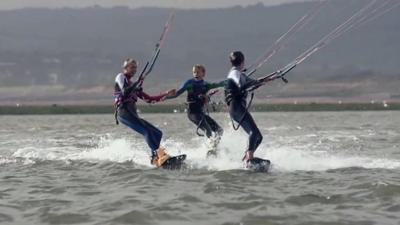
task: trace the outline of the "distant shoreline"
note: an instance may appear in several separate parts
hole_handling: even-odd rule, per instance
[[[390,103],[386,104],[378,103],[341,103],[343,104],[335,103],[312,103],[290,104],[283,103],[281,104],[255,104],[251,107],[251,111],[260,112],[273,112],[277,111],[286,112],[317,111],[381,111],[400,110],[400,103]],[[0,115],[35,115],[58,114],[110,114],[114,113],[114,107],[110,105],[39,105],[7,106],[0,106]],[[185,112],[186,105],[182,104],[163,104],[159,105],[138,105],[138,109],[142,113],[176,113]],[[226,111],[225,105],[215,105],[214,107],[210,107],[210,112],[222,112]]]

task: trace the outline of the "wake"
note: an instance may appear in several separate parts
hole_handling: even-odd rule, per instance
[[[370,169],[378,168],[387,169],[396,169],[400,168],[400,160],[390,158],[376,157],[368,155],[360,155],[360,151],[355,155],[340,149],[334,151],[330,151],[314,149],[310,150],[310,143],[306,145],[301,143],[295,148],[285,146],[285,143],[268,143],[261,144],[255,154],[256,157],[265,158],[271,160],[272,164],[272,171],[281,171],[285,172],[298,171],[324,171],[332,169],[336,169],[354,167],[358,167]],[[97,162],[102,161],[121,163],[131,162],[137,166],[144,169],[151,169],[148,147],[143,140],[139,141],[128,140],[123,138],[113,139],[107,137],[100,140],[96,147],[84,149],[55,148],[55,147],[45,149],[32,147],[21,148],[14,152],[10,159],[1,159],[0,164],[13,163],[16,158],[26,159],[28,163],[36,160],[54,160],[67,161],[71,160]],[[203,138],[195,137],[184,142],[176,140],[171,138],[163,141],[161,145],[165,146],[170,155],[187,154],[187,163],[189,169],[204,169],[214,171],[218,171],[243,169],[244,165],[241,160],[247,143],[246,134],[241,131],[237,132],[227,128],[219,146],[217,157],[207,157],[208,148]]]

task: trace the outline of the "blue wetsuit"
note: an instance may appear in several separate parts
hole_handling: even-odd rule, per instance
[[[115,82],[115,86],[114,90],[115,104],[117,108],[118,121],[144,136],[147,143],[151,150],[152,156],[156,155],[156,151],[160,146],[162,136],[162,132],[157,128],[145,120],[139,117],[137,113],[136,103],[139,98],[149,103],[160,101],[166,94],[155,96],[150,96],[144,92],[141,88],[135,88],[129,78],[121,73],[116,76]]]
[[[211,137],[213,132],[220,136],[222,135],[223,129],[209,116],[205,112],[204,107],[206,103],[208,97],[207,92],[212,89],[225,86],[225,80],[217,83],[209,83],[203,80],[197,80],[193,78],[188,80],[180,87],[175,96],[167,98],[175,98],[179,96],[187,90],[187,105],[188,103],[187,113],[189,120],[198,126],[198,128],[204,132],[209,139]]]

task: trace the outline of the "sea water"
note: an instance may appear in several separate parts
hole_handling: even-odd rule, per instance
[[[0,224],[166,224],[170,225],[187,224],[255,225],[260,224],[361,224],[400,224],[400,111],[372,112],[356,112],[296,112],[252,113],[264,137],[263,142],[254,155],[272,160],[272,168],[269,173],[257,173],[246,171],[241,160],[247,145],[247,135],[240,129],[234,132],[226,113],[211,114],[225,130],[219,148],[219,155],[215,158],[207,158],[207,140],[196,135],[196,126],[190,123],[185,114],[144,114],[141,116],[163,130],[163,144],[171,155],[187,153],[187,169],[176,171],[155,169],[150,165],[149,150],[142,137],[123,125],[115,125],[113,115],[52,115],[30,116],[0,116]]]

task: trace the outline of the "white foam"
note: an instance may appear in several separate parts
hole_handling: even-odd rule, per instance
[[[378,168],[393,169],[400,168],[400,161],[398,160],[379,158],[374,158],[359,156],[353,156],[329,153],[325,151],[310,151],[281,148],[279,149],[270,149],[266,155],[273,163],[275,169],[286,171],[304,170],[309,171],[323,171],[331,169],[335,169],[352,167],[373,168]]]
[[[131,161],[140,162],[138,155],[140,155],[140,151],[136,151],[133,149],[141,148],[141,146],[135,146],[130,142],[124,139],[117,139],[115,140],[104,140],[100,143],[98,147],[92,149],[88,149],[82,152],[71,155],[71,159],[78,160],[84,160],[82,159],[91,160],[96,160],[113,161],[123,163],[121,162]]]
[[[71,149],[48,147],[50,148],[41,148],[31,147],[21,148],[12,154],[12,157],[46,160],[76,160],[99,161],[110,161],[122,163],[128,161],[132,161],[138,164],[145,165],[149,165],[149,154],[143,149],[147,149],[143,145],[136,143],[132,143],[125,139],[115,139],[115,140],[104,138],[99,141],[99,142],[97,147],[82,150],[80,149],[69,148]]]
[[[385,158],[376,158],[372,156],[355,155],[342,154],[340,150],[334,151],[328,151],[324,149],[318,149],[318,143],[308,143],[303,139],[298,146],[293,147],[287,147],[289,142],[292,146],[298,137],[279,139],[272,141],[266,137],[263,143],[256,152],[254,156],[271,159],[274,170],[283,171],[294,171],[298,170],[315,171],[322,171],[332,169],[354,167],[395,169],[400,167],[400,160]],[[56,160],[68,160],[111,161],[120,163],[130,161],[143,166],[150,167],[149,160],[149,149],[143,139],[137,139],[135,141],[122,138],[118,139],[113,139],[108,136],[100,140],[96,147],[86,149],[82,149],[59,147],[44,148],[28,147],[19,149],[11,156],[29,159]],[[241,130],[235,131],[230,127],[224,129],[226,130],[219,146],[219,154],[217,158],[212,158],[207,159],[206,155],[207,149],[204,138],[198,137],[194,137],[186,141],[178,141],[172,138],[163,141],[162,143],[171,155],[183,154],[187,154],[187,161],[190,167],[194,168],[203,168],[211,170],[223,170],[242,169],[243,165],[242,158],[247,145],[247,135]],[[1,159],[0,164],[8,162]],[[304,135],[304,138],[310,138],[310,135]],[[311,134],[312,140],[316,141]]]
[[[16,163],[17,161],[15,158],[13,159],[6,158],[0,157],[0,165],[7,164]]]
[[[26,148],[21,148],[12,154],[13,157],[32,159],[52,160],[58,160],[65,154],[58,148],[50,148],[42,149],[34,147],[24,147]]]

